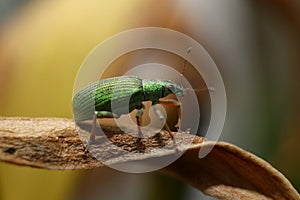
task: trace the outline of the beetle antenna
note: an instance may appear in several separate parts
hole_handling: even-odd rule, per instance
[[[200,92],[207,91],[207,90],[211,92],[215,92],[215,88],[211,87],[205,87],[207,88],[196,89],[190,88],[186,88],[186,91],[191,91]]]
[[[190,52],[191,52],[192,48],[193,47],[189,47],[186,52],[185,58],[184,59],[183,68],[181,74],[180,73],[181,79],[181,85],[183,85],[183,73],[184,73],[187,61],[187,57]]]

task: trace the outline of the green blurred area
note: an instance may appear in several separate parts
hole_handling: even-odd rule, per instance
[[[300,137],[299,114],[300,110],[299,79],[300,22],[298,14],[292,15],[288,7],[282,7],[272,4],[225,2],[223,6],[207,2],[198,4],[193,1],[184,4],[177,1],[166,0],[162,2],[146,0],[142,2],[137,0],[117,1],[77,2],[67,0],[59,2],[49,1],[29,1],[21,6],[15,6],[11,14],[5,14],[1,21],[0,34],[0,116],[62,117],[72,118],[72,109],[71,104],[73,85],[77,71],[84,59],[95,46],[112,35],[131,28],[149,26],[158,26],[181,31],[199,41],[209,52],[217,64],[223,76],[228,96],[228,114],[222,139],[240,146],[268,160],[287,176],[299,191],[300,187],[300,159],[298,155]],[[52,171],[23,167],[0,163],[0,200],[37,199],[72,199],[91,196],[95,199],[104,192],[106,199],[113,199],[116,192],[107,188],[117,185],[120,192],[119,196],[140,198],[147,196],[150,200],[161,196],[165,199],[190,199],[202,197],[200,193],[193,192],[194,196],[187,195],[191,189],[186,187],[183,183],[157,175],[126,175],[113,171]],[[137,187],[141,191],[135,195],[125,193],[136,189],[131,187]],[[159,189],[165,186],[171,194],[163,194],[164,190]],[[100,174],[97,180],[90,180],[96,174]],[[82,192],[79,188],[86,188]]]

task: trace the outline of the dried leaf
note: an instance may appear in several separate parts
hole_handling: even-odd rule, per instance
[[[223,142],[217,142],[213,149],[205,158],[199,159],[198,154],[200,148],[206,148],[215,144],[210,142],[206,142],[196,147],[190,148],[181,158],[165,169],[167,172],[179,177],[209,195],[223,199],[300,199],[299,195],[297,192],[285,177],[268,163],[254,155],[233,145]]]
[[[171,141],[167,134],[161,132],[159,138],[155,137],[149,137],[144,142],[146,148],[145,152],[139,153],[135,145],[136,138],[123,133],[120,129],[110,124],[105,124],[100,127],[109,132],[110,141],[119,146],[127,150],[128,154],[116,154],[112,147],[106,142],[101,143],[101,150],[93,153],[100,154],[102,158],[107,158],[102,162],[98,161],[91,153],[86,153],[82,140],[78,137],[78,132],[72,120],[56,118],[8,118],[2,117],[0,120],[0,160],[20,165],[24,165],[49,169],[85,169],[103,166],[103,162],[113,164],[121,163],[140,160],[157,160],[174,155],[174,149],[170,148],[158,148]],[[209,195],[217,197],[221,199],[300,199],[300,196],[286,178],[269,164],[256,156],[228,143],[220,142],[215,143],[196,137],[187,134],[177,133],[178,137],[177,142],[181,145],[187,145],[188,141],[194,140],[188,150],[176,161],[161,171],[178,177],[199,189]],[[215,144],[212,151],[205,158],[199,159],[198,154],[200,148],[209,148]]]

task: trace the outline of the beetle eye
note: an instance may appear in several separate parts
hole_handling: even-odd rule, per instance
[[[173,85],[169,85],[168,88],[169,91],[174,92],[174,88],[175,89]]]

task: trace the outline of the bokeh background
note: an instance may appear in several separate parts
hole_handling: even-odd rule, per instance
[[[77,1],[67,0],[59,1],[11,0],[0,0],[0,116],[62,117],[72,118],[72,107],[71,103],[73,86],[77,71],[84,59],[95,46],[110,36],[131,28],[150,26],[169,28],[185,33],[203,45],[213,58],[223,76],[228,98],[228,111],[225,126],[220,139],[237,145],[265,159],[287,176],[295,187],[300,191],[300,122],[300,79],[300,5],[299,1],[269,0],[166,0],[162,1],[154,0]],[[16,166],[0,162],[0,200],[37,199],[61,200],[68,199],[173,199],[210,199],[191,187],[177,180],[157,173],[139,174],[127,174],[104,168],[100,169],[76,171],[52,171]]]

